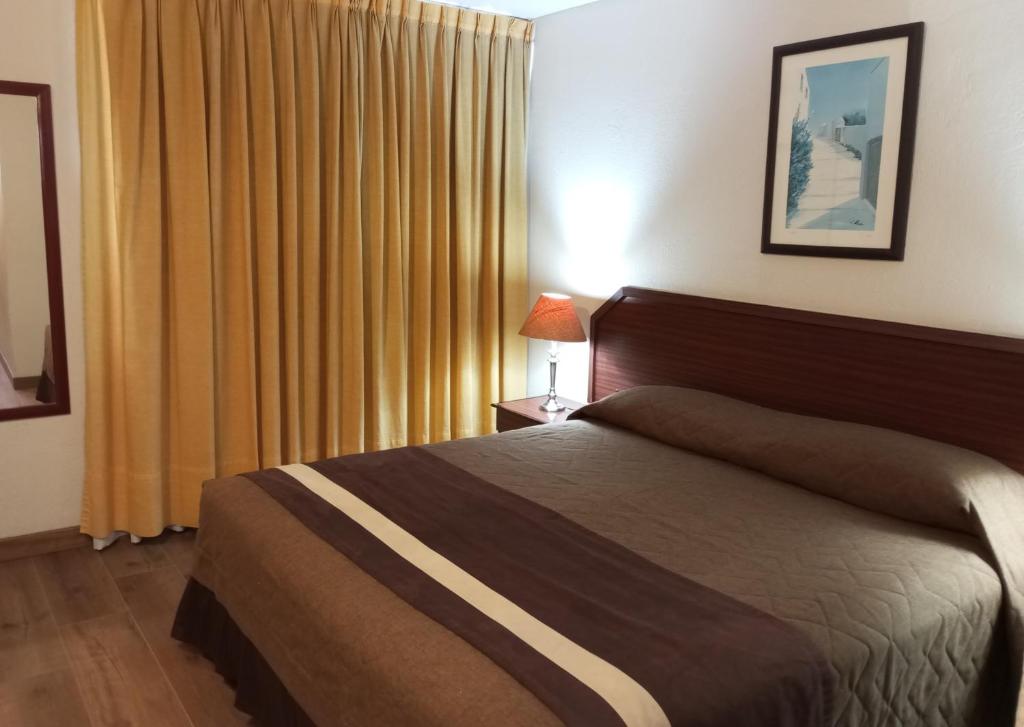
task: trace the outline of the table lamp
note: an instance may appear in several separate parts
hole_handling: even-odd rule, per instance
[[[558,359],[558,342],[583,342],[587,339],[570,297],[566,295],[551,293],[545,293],[540,296],[518,334],[531,338],[550,341],[549,356],[550,386],[546,401],[539,408],[550,413],[562,411],[566,408],[558,401],[556,393],[556,375]]]

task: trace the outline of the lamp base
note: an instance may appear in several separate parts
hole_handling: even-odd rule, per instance
[[[565,410],[566,406],[562,404],[558,401],[557,397],[549,395],[547,401],[540,405],[539,408],[544,411],[550,413],[557,413]]]
[[[556,383],[558,356],[558,341],[552,341],[549,351],[549,366],[550,384],[547,399],[539,408],[544,411],[550,414],[557,413],[565,410],[567,408],[558,401],[556,391]]]

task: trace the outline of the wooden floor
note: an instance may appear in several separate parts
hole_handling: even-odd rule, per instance
[[[124,538],[100,554],[86,547],[0,564],[0,724],[5,727],[93,725],[188,726],[249,724],[248,717],[233,708],[234,693],[199,653],[169,637],[173,617],[190,568],[194,531],[181,534],[170,533],[134,546]]]

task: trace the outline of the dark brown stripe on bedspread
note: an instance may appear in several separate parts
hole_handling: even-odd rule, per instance
[[[654,697],[674,725],[693,727],[823,726],[830,723],[832,673],[827,663],[803,634],[778,619],[662,568],[546,508],[477,478],[421,449],[407,448],[327,460],[310,465],[483,583],[564,636],[629,675]],[[279,469],[246,474],[320,537],[413,606],[459,635],[521,682],[569,725],[621,725],[620,716],[596,693],[391,550],[348,517]]]

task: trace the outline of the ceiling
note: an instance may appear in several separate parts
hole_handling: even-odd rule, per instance
[[[521,18],[532,19],[591,3],[596,0],[434,0],[446,4],[455,5],[478,10],[513,16]]]

